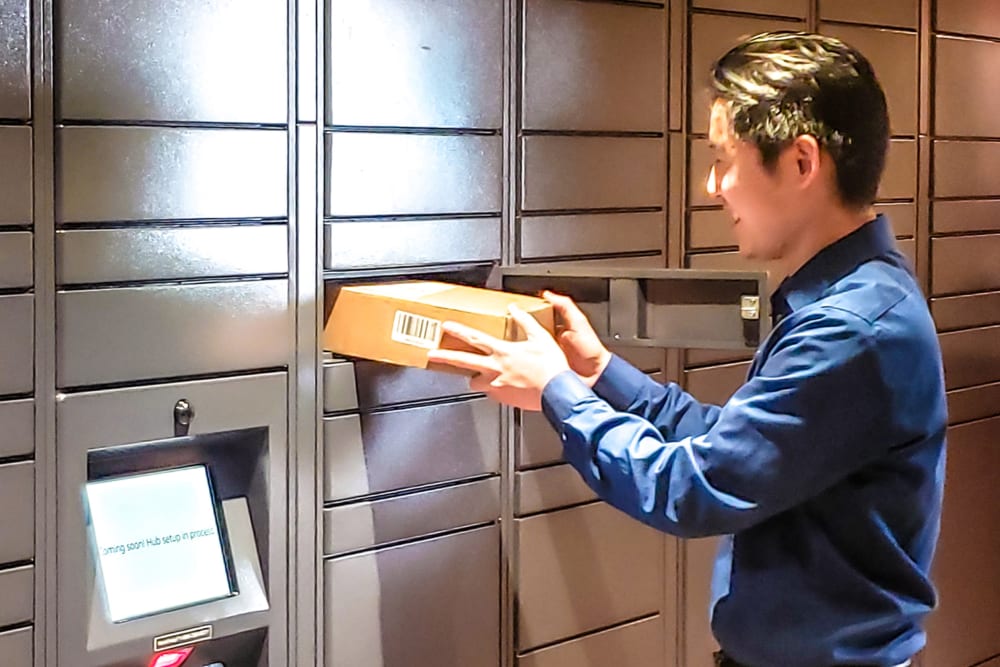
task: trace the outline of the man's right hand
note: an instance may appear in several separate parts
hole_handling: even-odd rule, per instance
[[[585,315],[569,297],[546,291],[542,295],[545,300],[551,303],[557,316],[557,324],[556,339],[564,353],[571,368],[589,387],[593,387],[611,360],[611,353],[601,342]]]

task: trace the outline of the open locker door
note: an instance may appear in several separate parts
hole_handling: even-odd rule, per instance
[[[559,263],[498,267],[498,279],[504,290],[535,295],[546,289],[571,297],[587,316],[599,337],[607,344],[618,346],[718,349],[754,349],[765,338],[770,328],[767,274],[763,272],[680,269],[631,269]]]

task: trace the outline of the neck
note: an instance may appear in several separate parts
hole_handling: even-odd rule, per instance
[[[769,282],[772,289],[776,288],[784,279],[797,271],[822,250],[852,233],[876,217],[873,207],[869,206],[862,209],[846,209],[840,206],[827,208],[821,213],[814,213],[803,227],[801,235],[787,248],[787,252],[780,258],[773,261],[768,265]]]

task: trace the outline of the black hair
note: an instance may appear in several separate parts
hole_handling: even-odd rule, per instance
[[[874,202],[884,167],[889,138],[889,122],[884,92],[869,62],[859,51],[835,38],[802,32],[779,31],[759,34],[742,42],[728,51],[712,66],[711,79],[715,97],[728,106],[733,135],[758,147],[765,167],[772,170],[780,152],[801,135],[812,135],[834,160],[839,195],[845,205],[863,207]]]

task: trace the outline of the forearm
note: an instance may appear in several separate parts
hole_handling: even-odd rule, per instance
[[[756,506],[713,487],[705,477],[701,461],[690,436],[672,442],[644,418],[618,411],[569,375],[556,378],[543,396],[543,410],[563,442],[564,456],[602,499],[633,517],[662,531],[684,537],[730,533],[755,520]]]
[[[638,416],[650,422],[668,439],[674,440],[705,434],[717,420],[720,409],[716,406],[702,403],[674,383],[660,384],[618,356],[614,356],[594,386],[594,393],[608,403],[612,408]]]

